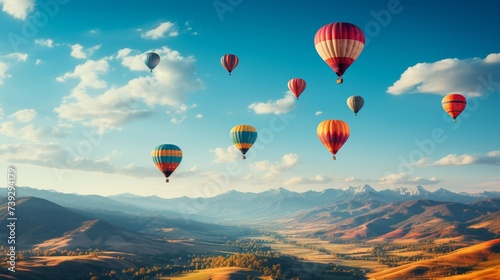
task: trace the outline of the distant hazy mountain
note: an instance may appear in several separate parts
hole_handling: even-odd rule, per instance
[[[341,203],[354,200],[359,202],[386,203],[415,200],[425,200],[468,203],[500,197],[500,192],[485,192],[477,194],[457,193],[442,189],[431,192],[420,186],[404,188],[389,189],[378,191],[367,185],[357,187],[351,186],[341,189],[327,189],[323,191],[309,191],[301,193],[290,191],[283,188],[273,189],[259,193],[240,192],[234,190],[209,198],[193,198],[183,197],[166,199],[155,196],[147,196],[143,197],[131,194],[123,194],[106,197],[95,195],[87,195],[67,194],[18,186],[18,196],[34,196],[46,199],[66,207],[81,209],[99,209],[134,214],[152,214],[165,216],[171,218],[180,218],[186,220],[197,220],[207,222],[215,222],[246,223],[250,221],[259,221],[286,217],[298,212],[324,205]]]

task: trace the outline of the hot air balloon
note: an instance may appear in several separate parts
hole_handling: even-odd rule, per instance
[[[146,52],[144,56],[144,62],[146,65],[150,70],[152,72],[154,68],[158,65],[160,61],[160,57],[157,53],[151,52]]]
[[[467,103],[466,99],[463,95],[459,94],[449,94],[442,99],[442,105],[444,110],[453,118],[454,122],[456,122],[456,119],[465,108]]]
[[[306,81],[300,78],[294,78],[290,80],[289,79],[288,86],[291,92],[295,95],[297,100],[306,87]]]
[[[355,117],[359,111],[363,106],[364,105],[364,101],[363,97],[359,96],[350,96],[347,100],[347,104],[350,109],[355,113]]]
[[[339,120],[325,120],[318,125],[317,130],[317,134],[319,139],[326,148],[331,152],[333,156],[333,160],[337,159],[336,158],[336,154],[348,139],[350,134],[350,129],[347,123],[343,121]]]
[[[237,148],[241,151],[243,159],[247,159],[245,155],[255,142],[257,138],[257,134],[256,130],[253,126],[249,125],[241,124],[243,125],[237,125],[232,128],[230,132],[230,137],[232,141],[236,148]]]
[[[229,75],[231,75],[231,73],[237,65],[239,61],[238,57],[236,55],[230,54],[226,54],[221,57],[220,61],[223,67],[228,71]]]
[[[333,70],[338,75],[337,83],[339,84],[343,82],[343,74],[352,63],[358,58],[364,47],[365,41],[365,37],[361,29],[354,24],[342,22],[335,22],[321,27],[317,32],[314,39],[315,48],[320,56]]]
[[[151,153],[152,159],[154,163],[158,168],[166,177],[166,182],[169,182],[169,177],[175,170],[181,162],[183,154],[181,150],[178,146],[171,144],[162,144],[154,148]]]

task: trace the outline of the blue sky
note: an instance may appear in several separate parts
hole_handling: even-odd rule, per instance
[[[454,191],[480,192],[500,190],[500,126],[497,113],[500,103],[500,57],[497,14],[500,4],[493,1],[419,1],[401,0],[356,2],[352,1],[260,1],[237,0],[193,1],[122,1],[118,6],[115,1],[44,0],[3,1],[0,16],[0,116],[0,167],[16,166],[18,175],[17,185],[75,193],[108,195],[126,193],[166,197],[191,196],[212,196],[231,190],[258,192],[280,187],[300,192],[369,184],[377,190],[421,185],[430,190],[444,188]],[[336,76],[318,55],[313,42],[316,31],[325,24],[344,21],[355,24],[364,31],[367,42],[361,55],[346,72],[343,85],[336,84]],[[350,125],[351,135],[334,160],[316,136],[316,126],[325,119],[341,119]],[[167,185],[152,161],[149,153],[156,146],[164,143],[177,144],[183,151],[185,157]],[[229,139],[229,129],[238,124],[252,124],[260,134],[244,161]],[[441,108],[441,99],[448,93],[462,93],[468,98],[468,106],[455,123]],[[287,81],[295,76],[305,79],[308,85],[297,102],[288,91]],[[235,53],[241,61],[230,77],[218,60],[226,53]],[[346,99],[352,95],[362,95],[366,105],[356,116],[347,108]],[[151,74],[141,58],[148,51],[156,51],[161,57],[161,62]]]

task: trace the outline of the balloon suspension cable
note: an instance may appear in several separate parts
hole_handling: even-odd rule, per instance
[[[334,154],[332,157],[332,160],[336,160],[336,156]]]
[[[355,116],[357,116],[357,113],[355,113]]]
[[[453,121],[456,122],[456,118],[453,118]]]
[[[231,72],[229,72],[229,76],[231,76]]]
[[[153,70],[151,68],[150,70],[151,74]]]
[[[339,77],[337,80],[337,84],[342,84],[343,82],[343,78]]]
[[[243,154],[242,159],[246,159],[246,156],[244,155]]]
[[[169,178],[166,178],[166,183],[170,182],[169,181]]]

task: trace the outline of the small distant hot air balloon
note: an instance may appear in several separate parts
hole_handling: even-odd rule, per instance
[[[363,106],[364,105],[364,101],[363,97],[359,96],[350,96],[347,100],[347,104],[350,109],[355,113],[355,117],[357,114]]]
[[[342,84],[343,80],[342,76],[349,66],[358,58],[364,47],[365,41],[365,37],[363,32],[360,28],[353,24],[344,22],[337,22],[328,24],[320,28],[315,35],[314,42],[316,50],[320,56],[333,70],[338,75],[337,83]]]
[[[151,52],[146,52],[144,56],[144,62],[145,64],[150,70],[152,72],[154,68],[158,65],[160,61],[160,57],[157,53]]]
[[[456,122],[456,119],[465,108],[467,103],[466,99],[463,95],[459,94],[449,94],[442,99],[442,105],[444,110],[453,118],[454,122]]]
[[[339,120],[325,120],[318,125],[317,130],[317,134],[319,139],[324,146],[331,152],[333,156],[333,160],[337,159],[336,158],[336,154],[348,139],[350,134],[350,129],[347,123],[343,121]]]
[[[230,132],[230,137],[232,141],[236,148],[237,148],[241,151],[243,159],[247,159],[245,155],[255,142],[257,138],[257,134],[256,130],[253,126],[249,125],[241,124],[243,125],[237,125],[232,128]]]
[[[297,101],[301,93],[305,90],[306,86],[306,81],[300,78],[294,78],[290,80],[289,79],[288,86],[289,88],[292,93],[296,96],[296,99]]]
[[[233,54],[226,54],[221,57],[220,61],[223,67],[228,71],[229,75],[231,75],[231,73],[237,65],[239,61],[239,60],[237,56]]]
[[[152,150],[151,154],[153,162],[164,175],[166,179],[166,182],[169,182],[169,177],[175,170],[181,162],[183,154],[181,150],[178,146],[171,144],[161,144]]]

